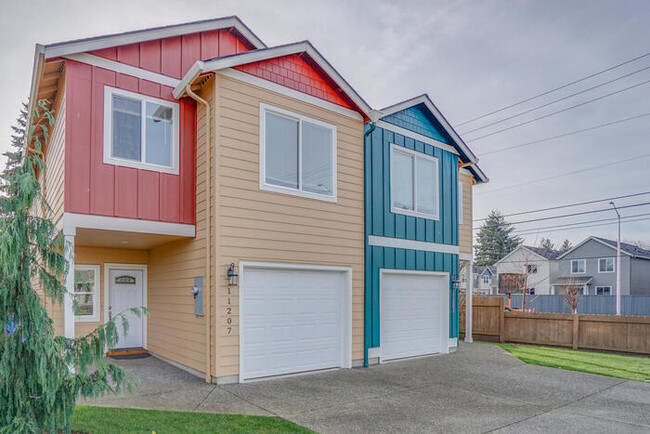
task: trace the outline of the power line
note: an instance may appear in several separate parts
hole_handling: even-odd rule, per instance
[[[642,192],[619,196],[606,198],[587,201],[573,203],[550,207],[507,214],[502,215],[502,217],[508,217],[541,212],[572,207],[586,205],[600,202],[609,201],[633,197],[650,194],[650,190]],[[488,218],[479,218],[472,221],[475,222],[486,220]]]
[[[481,157],[519,148],[528,146],[544,142],[577,134],[602,128],[609,126],[614,125],[649,116],[650,116],[650,112],[640,114],[626,118],[597,125],[565,133],[558,135],[545,138],[510,146],[487,152],[478,154]]]
[[[559,228],[568,227],[599,222],[612,221],[614,222],[618,220],[615,216],[614,218],[610,218],[591,220],[584,221],[559,225],[550,226],[538,228],[535,229],[531,228],[515,230],[511,233],[516,234],[533,231],[542,231],[548,229],[552,229]],[[639,217],[650,216],[650,213],[640,213],[642,214],[637,214],[626,216],[621,217],[621,220],[627,220],[631,218]]]
[[[544,119],[560,113],[568,111],[605,98],[611,96],[627,91],[646,84],[650,83],[650,79],[627,87],[580,103],[530,120],[513,125],[475,138],[466,140],[468,142],[474,142],[500,133]]]
[[[466,124],[486,117],[536,99],[581,82],[602,74],[649,56],[650,56],[650,53],[647,53],[597,72],[571,82],[534,96],[509,105],[485,114],[460,123],[454,126],[458,127]]]
[[[603,209],[584,211],[554,216],[542,217],[532,219],[513,222],[509,223],[512,225],[542,221],[551,220],[561,218],[565,218],[591,214],[612,211],[612,208],[607,208]],[[650,205],[650,202],[643,202],[641,203],[633,204],[622,206],[618,206],[618,209],[623,209],[636,207]],[[475,228],[472,230],[479,230],[482,228]]]
[[[562,177],[573,175],[610,166],[638,160],[650,157],[650,154],[643,154],[643,155],[621,160],[605,163],[600,165],[592,166],[574,171],[567,172],[548,177],[509,186],[502,187],[484,191],[477,192],[477,195],[480,195],[497,191],[505,190],[519,187],[556,179]]]
[[[612,83],[621,79],[626,78],[644,71],[650,69],[650,66],[643,68],[594,86],[558,99],[552,101],[515,114],[492,122],[462,133],[463,134],[469,134],[489,127],[527,114],[537,110],[554,104],[585,93],[598,88]]]
[[[577,227],[566,228],[562,229],[555,229],[541,232],[519,233],[518,235],[524,236],[529,235],[536,235],[542,233],[553,232],[564,231],[594,227],[612,225],[617,223],[615,222],[610,222],[608,223],[602,223]],[[639,221],[643,221],[650,220],[650,216],[645,218],[641,218],[622,221],[621,220],[621,224]]]

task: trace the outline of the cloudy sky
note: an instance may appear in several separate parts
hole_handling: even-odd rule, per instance
[[[11,126],[21,102],[28,97],[35,43],[48,43],[236,14],[269,46],[309,39],[375,109],[427,92],[480,158],[480,165],[490,178],[490,183],[475,187],[474,218],[482,218],[493,208],[505,214],[650,191],[650,116],[501,152],[493,151],[644,114],[650,112],[650,57],[648,56],[545,96],[467,124],[459,124],[650,52],[650,2],[625,0],[477,1],[303,1],[157,0],[63,1],[1,0],[0,5],[0,93],[0,151],[6,151]],[[555,226],[611,218],[615,215],[611,211],[564,218],[523,223],[516,226],[532,245],[545,235],[559,242],[566,237],[575,243],[589,235],[616,238],[615,224],[579,229]],[[650,243],[650,220],[623,223],[623,239]],[[607,208],[606,201],[581,207],[510,217],[513,222]],[[650,206],[632,206],[620,212],[632,220],[650,217]],[[650,202],[650,194],[616,201],[621,206]],[[526,122],[532,121],[504,132],[497,131]],[[552,102],[584,90],[580,95]],[[510,120],[485,126],[513,115]]]

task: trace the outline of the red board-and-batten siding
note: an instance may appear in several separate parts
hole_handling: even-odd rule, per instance
[[[67,59],[66,72],[67,118],[65,172],[65,212],[189,224],[195,224],[196,104],[186,97],[179,102],[172,97],[172,88],[124,74]],[[180,103],[180,155],[178,175],[112,165],[103,163],[104,86],[113,87]],[[229,30],[216,30],[94,51],[91,54],[179,79],[198,61],[246,52],[254,47]],[[355,105],[311,63],[296,54],[253,63],[236,67],[241,71],[353,110]]]

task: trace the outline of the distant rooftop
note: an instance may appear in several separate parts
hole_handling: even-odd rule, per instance
[[[635,245],[627,243],[621,242],[621,251],[626,253],[634,257],[639,257],[647,259],[650,259],[650,250],[643,249]],[[613,247],[613,248],[617,248],[617,241],[613,240],[610,240],[598,237],[592,237],[594,238]]]
[[[526,246],[522,246],[529,250],[547,259],[553,260],[560,256],[562,252],[556,250],[543,248],[539,247]]]

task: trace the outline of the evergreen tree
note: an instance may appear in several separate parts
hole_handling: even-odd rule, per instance
[[[550,250],[554,250],[555,248],[554,243],[549,239],[551,238],[542,238],[540,243],[540,247],[546,249]]]
[[[125,371],[104,359],[105,348],[113,348],[117,341],[118,335],[115,319],[98,328],[89,335],[74,340],[55,335],[53,325],[42,302],[43,297],[60,304],[67,295],[62,281],[68,266],[64,254],[66,248],[63,237],[51,221],[36,214],[35,209],[48,210],[36,174],[45,170],[40,133],[46,141],[54,122],[54,113],[47,108],[47,101],[41,100],[36,105],[28,132],[25,105],[13,130],[12,148],[7,154],[7,166],[0,176],[0,291],[0,410],[0,432],[68,432],[76,400],[79,395],[87,397],[120,390],[125,384]],[[128,325],[123,315],[118,315],[126,332]]]
[[[568,251],[572,248],[573,248],[572,243],[567,239],[565,239],[559,249],[561,253],[564,253]]]
[[[514,229],[511,224],[507,222],[498,210],[492,210],[484,222],[477,235],[476,254],[476,265],[481,266],[488,265],[492,265],[508,254],[522,242],[521,237],[510,235]]]

